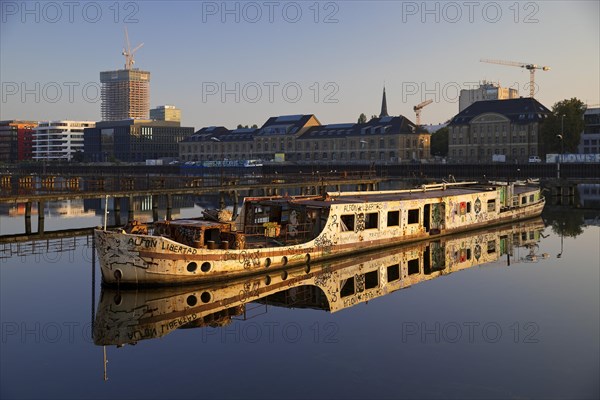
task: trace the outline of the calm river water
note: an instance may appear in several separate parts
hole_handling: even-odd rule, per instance
[[[0,245],[0,311],[1,327],[0,398],[13,398],[524,398],[599,398],[600,352],[600,208],[547,205],[542,219],[328,263],[312,265],[310,270],[293,270],[220,285],[118,292],[101,288],[90,237],[84,236]],[[94,203],[53,204],[46,213],[45,230],[101,225],[102,213]],[[22,209],[13,208],[0,209],[0,236],[24,231]],[[199,216],[200,206],[189,199],[181,199],[176,217]],[[384,269],[397,280],[383,285],[376,272]]]

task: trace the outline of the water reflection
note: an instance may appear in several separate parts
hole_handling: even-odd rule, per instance
[[[507,266],[516,263],[537,262],[547,257],[547,254],[538,254],[538,244],[544,228],[544,221],[540,218],[515,224],[458,235],[367,253],[357,257],[345,258],[222,283],[154,289],[122,290],[103,288],[98,306],[93,329],[94,343],[98,345],[116,345],[135,344],[141,340],[162,337],[177,329],[227,326],[236,316],[242,317],[254,306],[277,306],[291,308],[311,308],[335,312],[441,276],[506,258]]]

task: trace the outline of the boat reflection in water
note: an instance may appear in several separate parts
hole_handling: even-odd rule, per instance
[[[362,254],[358,257],[349,257],[220,283],[150,289],[119,290],[114,288],[103,288],[94,323],[94,342],[98,345],[117,345],[134,344],[141,340],[160,337],[180,328],[215,327],[228,325],[234,315],[243,315],[247,302],[259,302],[277,306],[323,309],[334,312],[440,276],[498,260],[506,256],[509,265],[516,249],[522,248],[525,255],[516,261],[534,262],[547,256],[536,254],[544,223],[540,218],[483,231],[476,231]]]

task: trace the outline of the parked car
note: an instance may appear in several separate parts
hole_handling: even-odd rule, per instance
[[[529,163],[541,163],[541,160],[539,156],[530,156],[529,159]]]

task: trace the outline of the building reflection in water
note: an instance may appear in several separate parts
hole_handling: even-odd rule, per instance
[[[345,258],[294,268],[274,270],[253,277],[211,284],[174,287],[121,290],[103,287],[93,326],[94,343],[101,346],[135,344],[139,341],[161,337],[177,329],[186,328],[221,327],[229,324],[234,316],[242,316],[255,305],[318,309],[335,312],[441,276],[506,258],[507,265],[525,262],[537,262],[546,258],[548,254],[540,254],[538,245],[544,228],[544,221],[540,218],[489,230],[451,236],[367,253],[357,257]]]

